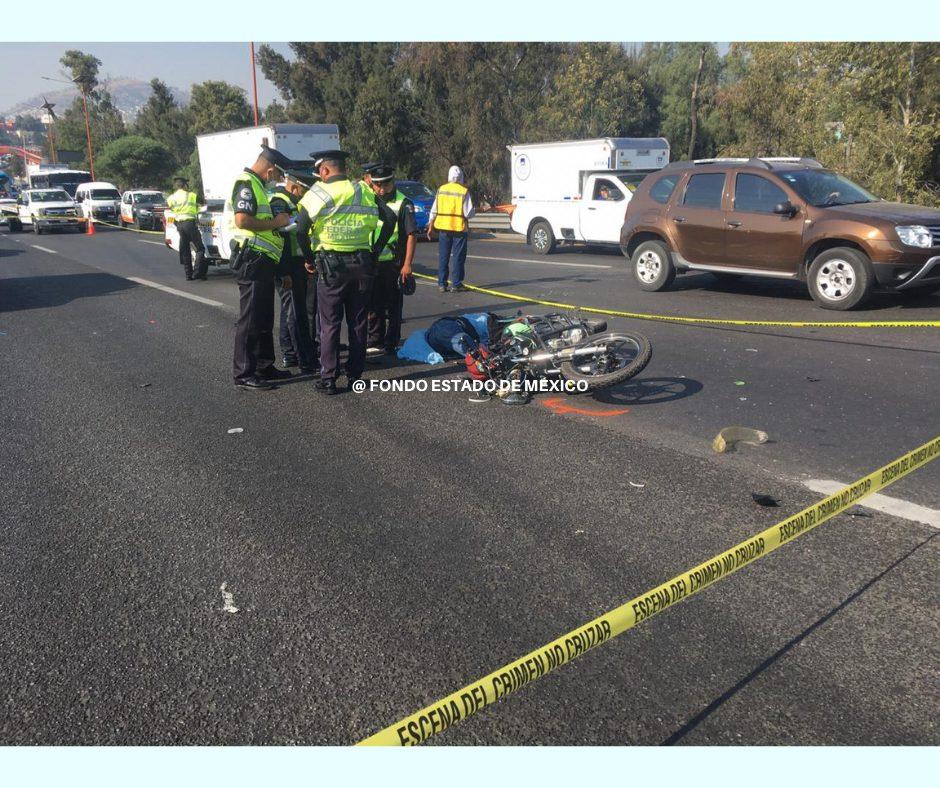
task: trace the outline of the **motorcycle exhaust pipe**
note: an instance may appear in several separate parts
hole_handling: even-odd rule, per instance
[[[543,353],[527,356],[515,357],[510,360],[514,363],[521,363],[525,362],[536,363],[555,360],[564,361],[568,360],[577,356],[586,355],[591,355],[604,352],[607,350],[606,346],[588,346],[588,347],[569,349],[564,350],[557,353]]]

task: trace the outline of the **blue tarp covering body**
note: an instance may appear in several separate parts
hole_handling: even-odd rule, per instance
[[[458,348],[468,340],[472,340],[453,318],[442,318],[434,323],[429,329],[416,331],[409,336],[397,354],[399,359],[416,361],[429,364],[439,364],[444,362],[445,356],[438,350],[445,350],[449,342],[452,349],[446,356],[454,358],[462,358],[464,354]],[[486,344],[488,340],[487,313],[469,313],[461,316],[474,326],[482,344]],[[437,350],[429,343],[429,334],[431,335]]]

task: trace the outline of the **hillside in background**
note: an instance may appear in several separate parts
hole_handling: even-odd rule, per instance
[[[114,103],[126,121],[132,121],[151,95],[150,82],[129,78],[103,79],[101,87],[111,93]],[[79,93],[76,89],[63,86],[63,90],[51,90],[43,94],[39,93],[0,112],[0,117],[12,118],[18,115],[29,116],[39,118],[44,113],[40,107],[44,97],[54,104],[56,113],[62,113]],[[181,104],[188,103],[190,96],[189,91],[171,87],[174,98]],[[50,87],[60,87],[55,83],[50,83]]]

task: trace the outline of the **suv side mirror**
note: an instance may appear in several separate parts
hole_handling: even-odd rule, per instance
[[[798,208],[792,204],[788,199],[776,205],[773,210],[773,214],[784,215],[789,218],[791,218],[798,212]]]

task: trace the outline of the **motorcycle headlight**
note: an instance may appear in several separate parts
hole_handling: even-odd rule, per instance
[[[897,235],[903,244],[921,248],[928,248],[933,245],[933,241],[931,233],[925,226],[919,225],[911,226],[896,226]]]

